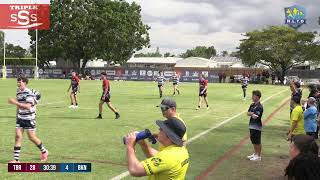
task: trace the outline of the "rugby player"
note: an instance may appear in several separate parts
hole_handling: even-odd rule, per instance
[[[72,71],[71,82],[69,87],[67,91],[68,93],[72,87],[72,90],[70,94],[71,104],[69,107],[70,108],[78,108],[77,95],[77,94],[80,90],[80,81],[75,72],[76,71]]]
[[[36,106],[40,97],[40,93],[34,93],[29,89],[27,88],[28,80],[26,77],[19,77],[17,80],[17,84],[18,88],[17,91],[16,98],[10,98],[8,101],[9,103],[14,105],[17,107],[16,126],[15,137],[14,156],[14,160],[10,161],[10,163],[19,163],[22,141],[24,130],[26,130],[29,140],[37,146],[41,152],[41,161],[46,161],[48,157],[49,152],[42,143],[42,142],[36,135]]]
[[[198,108],[197,106],[196,110],[199,110],[201,106],[202,102],[202,100],[203,98],[206,104],[208,110],[209,108],[207,96],[208,82],[208,80],[206,80],[204,74],[201,74],[199,80],[199,99]]]
[[[161,99],[163,95],[163,88],[165,80],[165,79],[161,71],[160,70],[157,78],[158,85],[160,97]]]
[[[180,92],[178,88],[179,81],[179,77],[180,78],[178,74],[175,72],[173,76],[171,77],[173,84],[173,95],[175,95],[177,91],[178,95],[181,93]]]
[[[242,87],[244,100],[246,100],[246,91],[248,86],[249,78],[248,79],[247,75],[244,75],[243,79],[242,77]]]
[[[115,119],[119,119],[120,118],[120,114],[118,112],[112,105],[110,99],[111,99],[110,88],[109,80],[107,78],[107,74],[104,72],[102,72],[101,75],[101,79],[103,82],[102,87],[103,91],[102,95],[100,99],[99,106],[99,116],[98,114],[97,119],[102,119],[102,112],[103,104],[106,103],[110,110],[114,112],[116,117],[115,118]]]

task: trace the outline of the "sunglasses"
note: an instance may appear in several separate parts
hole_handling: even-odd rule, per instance
[[[166,111],[171,107],[164,105],[160,105],[161,112],[162,111]]]

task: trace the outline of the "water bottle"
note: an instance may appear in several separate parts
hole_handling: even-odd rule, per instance
[[[145,129],[144,131],[137,132],[136,135],[136,142],[140,140],[147,139],[147,137],[149,141],[153,144],[155,144],[157,141],[153,135],[151,133],[149,129]],[[123,137],[123,144],[126,144],[126,137]]]

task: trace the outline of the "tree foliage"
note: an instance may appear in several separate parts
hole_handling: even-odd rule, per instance
[[[221,53],[223,57],[228,56],[228,54],[229,56],[228,51],[222,51],[222,53]]]
[[[320,52],[319,43],[315,41],[315,37],[314,33],[310,32],[299,32],[291,28],[284,26],[272,26],[262,30],[256,30],[251,32],[245,33],[247,38],[242,40],[239,49],[239,55],[243,62],[248,65],[255,65],[256,63],[260,63],[270,67],[270,69],[277,73],[282,81],[287,71],[293,67],[300,65],[307,61],[311,62],[315,62],[320,60]]]
[[[139,53],[134,55],[134,57],[162,57],[162,53],[161,55],[159,52],[156,52],[152,53]]]
[[[8,59],[6,59],[6,65],[34,65],[34,60],[32,59],[20,59],[23,58],[27,58],[28,54],[27,55],[27,50],[18,45],[14,45],[10,43],[6,43],[6,58],[10,58]],[[4,51],[4,32],[0,31],[0,60],[2,66]],[[12,58],[16,58],[17,59],[12,59]]]
[[[39,31],[38,38],[38,54],[40,62],[44,63],[52,60],[67,59],[72,61],[76,67],[80,67],[80,60],[83,60],[82,68],[84,68],[87,61],[96,58],[122,64],[126,62],[132,55],[136,51],[148,46],[150,41],[148,31],[150,27],[144,24],[141,17],[141,7],[135,3],[130,3],[120,0],[62,0],[51,0],[50,31]],[[32,53],[35,54],[35,31],[28,31],[31,37],[32,49]]]
[[[201,57],[205,58],[210,59],[211,57],[216,55],[216,48],[215,50],[214,46],[207,47],[203,46],[198,46],[193,49],[189,50],[188,49],[185,53],[181,54],[181,57],[185,58],[190,57]]]
[[[171,52],[166,52],[164,55],[164,57],[175,57],[175,55],[170,53]]]

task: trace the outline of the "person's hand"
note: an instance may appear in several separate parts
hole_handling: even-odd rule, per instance
[[[126,137],[126,143],[127,147],[134,147],[136,143],[136,133],[134,132],[129,133]]]
[[[158,139],[158,134],[153,134],[153,137],[157,139]]]
[[[257,119],[259,116],[255,114],[253,114],[250,116],[254,119]]]
[[[248,115],[251,116],[255,113],[252,112],[248,112]]]
[[[288,133],[287,140],[287,141],[291,141],[292,139],[292,133]]]
[[[9,100],[8,98],[8,103],[16,105],[18,103],[16,99],[12,98],[10,98]]]

